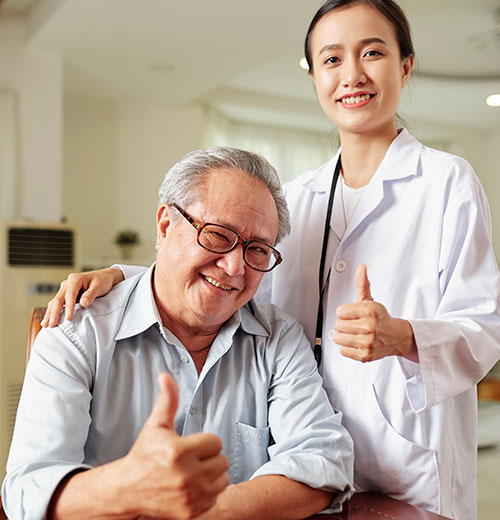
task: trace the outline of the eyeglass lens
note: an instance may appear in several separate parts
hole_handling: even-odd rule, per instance
[[[238,240],[238,235],[233,231],[224,227],[212,224],[206,224],[199,234],[199,239],[200,245],[213,252],[223,253],[231,250]],[[269,246],[261,242],[251,241],[244,249],[244,259],[250,266],[260,270],[267,270],[273,267],[277,259],[275,255],[275,251]]]

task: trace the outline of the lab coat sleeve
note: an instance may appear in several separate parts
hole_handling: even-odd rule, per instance
[[[140,266],[136,266],[120,264],[114,264],[110,267],[116,268],[121,270],[123,274],[125,279],[129,278],[138,274],[145,272],[148,268],[149,267]]]
[[[84,462],[84,448],[90,424],[91,387],[93,378],[91,364],[88,354],[75,334],[72,341],[69,335],[63,333],[61,327],[53,329],[42,329],[36,339],[27,369],[17,413],[14,433],[7,465],[7,475],[2,486],[2,499],[8,518],[38,520],[46,517],[46,511],[54,491],[62,479],[72,471],[90,468]]]
[[[413,410],[419,411],[458,395],[468,390],[482,378],[500,357],[500,316],[499,275],[491,240],[491,228],[488,203],[479,182],[474,179],[451,195],[444,214],[439,262],[439,280],[440,302],[434,319],[410,320],[419,353],[419,365],[401,359],[403,370],[407,377],[406,388]]]
[[[300,325],[293,320],[292,325],[280,337],[273,369],[273,376],[268,395],[268,417],[271,433],[275,442],[269,449],[270,460],[258,469],[252,478],[260,475],[279,474],[313,487],[334,493],[334,498],[327,512],[339,512],[341,504],[351,496],[353,491],[353,445],[351,437],[341,423],[342,414],[333,409],[322,386],[322,381],[317,369],[310,345]]]

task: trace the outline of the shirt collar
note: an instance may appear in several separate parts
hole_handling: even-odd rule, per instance
[[[141,277],[135,288],[132,292],[127,303],[118,331],[114,339],[117,341],[131,337],[140,334],[156,323],[162,331],[162,322],[154,298],[152,287],[155,264],[153,264]],[[224,324],[219,333],[225,336],[229,335],[233,337],[236,331],[240,326],[247,334],[262,336],[269,336],[269,333],[259,321],[252,310],[254,303],[250,302],[240,309]]]
[[[156,323],[160,326],[161,322],[159,315],[154,299],[152,288],[152,280],[155,264],[153,264],[146,272],[141,275],[141,278],[132,292],[127,303],[118,331],[115,337],[115,341],[117,341],[137,335],[143,332]]]
[[[268,337],[270,335],[270,331],[264,327],[262,321],[264,320],[259,320],[259,314],[256,308],[258,305],[254,300],[250,300],[246,305],[239,309],[237,313],[239,316],[241,327],[245,332],[251,335]]]

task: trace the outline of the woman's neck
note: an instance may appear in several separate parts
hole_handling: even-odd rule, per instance
[[[374,175],[382,161],[390,145],[397,135],[395,127],[393,131],[367,138],[366,134],[358,134],[348,133],[340,136],[341,146],[342,175],[347,186],[354,188],[359,188],[368,184]]]

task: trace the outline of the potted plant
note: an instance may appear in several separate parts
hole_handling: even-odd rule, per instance
[[[121,255],[124,260],[129,260],[132,256],[133,251],[134,247],[140,243],[139,237],[139,233],[137,231],[130,229],[125,229],[118,232],[115,237],[114,242],[119,248],[121,252]]]

